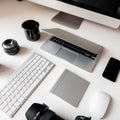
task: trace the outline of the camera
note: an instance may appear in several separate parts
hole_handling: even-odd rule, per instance
[[[54,112],[51,110],[50,110],[48,106],[44,104],[33,103],[28,110],[27,109],[26,116],[27,120],[65,120],[59,116]]]
[[[81,116],[78,116],[74,119],[77,120],[91,120],[91,117],[88,117],[80,115]]]

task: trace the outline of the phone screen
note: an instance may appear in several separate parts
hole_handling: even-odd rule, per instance
[[[104,77],[112,81],[113,82],[115,82],[120,69],[120,61],[116,59],[111,57],[109,60],[107,65],[103,73],[103,77]]]

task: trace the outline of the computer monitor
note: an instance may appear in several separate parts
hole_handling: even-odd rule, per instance
[[[81,19],[79,18],[85,19],[104,25],[114,28],[118,28],[120,24],[120,0],[27,0],[41,5],[55,9],[59,11],[61,13],[51,20],[58,22],[63,23],[63,24],[76,29],[80,25],[81,21]]]

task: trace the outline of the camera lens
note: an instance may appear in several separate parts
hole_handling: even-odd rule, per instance
[[[43,114],[48,108],[49,107],[44,104],[43,105],[35,103],[33,104],[32,104],[30,108],[27,110],[26,115],[27,120],[40,120],[38,118],[42,117],[41,116],[42,114],[43,116]]]
[[[16,41],[12,39],[9,39],[5,40],[2,44],[2,46],[5,52],[11,55],[13,55],[19,52],[19,46],[17,42],[18,41]]]
[[[74,119],[77,120],[91,120],[91,117],[81,116],[82,115],[78,116]]]
[[[35,103],[31,105],[31,107],[27,110],[26,115],[27,120],[64,120],[64,119],[57,115],[56,114],[56,113],[49,109],[47,105],[43,104],[44,105]]]

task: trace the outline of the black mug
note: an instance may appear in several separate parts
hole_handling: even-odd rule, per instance
[[[31,41],[35,41],[39,39],[40,37],[39,27],[39,23],[37,21],[33,20],[28,20],[22,23],[22,28],[24,28],[24,31],[27,39]]]

